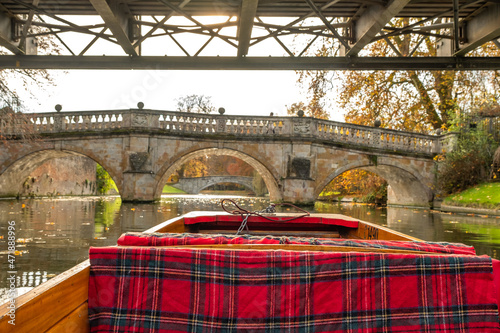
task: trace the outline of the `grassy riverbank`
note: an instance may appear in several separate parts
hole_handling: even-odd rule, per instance
[[[443,204],[453,206],[473,208],[490,209],[496,210],[500,209],[500,183],[484,183],[459,193],[450,196],[444,199]]]
[[[174,187],[169,185],[165,185],[163,188],[163,189],[162,193],[167,194],[184,194],[187,193],[183,191]]]

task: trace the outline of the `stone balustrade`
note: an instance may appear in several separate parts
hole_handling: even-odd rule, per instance
[[[176,135],[204,135],[208,138],[212,135],[233,137],[262,137],[306,139],[317,140],[343,145],[348,145],[403,152],[431,154],[436,154],[449,149],[453,146],[453,137],[449,135],[427,135],[345,123],[304,117],[239,116],[233,115],[218,115],[152,110],[130,109],[126,110],[71,112],[32,113],[17,114],[13,117],[0,116],[0,134],[6,137],[22,134],[27,131],[42,134],[52,133],[89,132],[101,132],[114,130],[145,129],[155,130]]]

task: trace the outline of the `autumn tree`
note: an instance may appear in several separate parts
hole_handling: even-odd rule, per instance
[[[36,69],[0,69],[0,108],[7,108],[15,112],[19,112],[25,110],[25,103],[24,99],[28,98],[36,100],[35,92],[46,89],[55,84],[54,79],[50,72],[46,70]],[[36,40],[37,50],[37,54],[41,55],[58,54],[62,52],[61,48],[49,34],[45,35],[50,29],[38,26],[34,23],[40,20],[36,15],[33,19],[34,22],[28,30],[28,35],[33,34],[37,34]],[[10,54],[4,48],[0,47],[0,55],[5,55]]]
[[[183,178],[201,177],[210,176],[253,176],[254,169],[249,164],[238,158],[226,155],[217,155],[213,156],[206,156],[193,158],[182,165],[177,171],[178,177]]]
[[[240,159],[232,156],[224,155],[215,155],[207,157],[206,162],[208,169],[208,174],[212,175],[231,176],[252,176],[254,170],[252,166]]]
[[[215,107],[212,104],[210,96],[191,94],[193,95],[188,95],[180,97],[181,98],[176,99],[177,105],[177,111],[199,113],[210,113],[215,111]]]
[[[467,113],[476,108],[479,103],[484,103],[485,96],[493,100],[499,100],[500,71],[413,71],[389,70],[387,71],[341,71],[337,72],[315,71],[298,71],[298,82],[312,96],[323,99],[322,105],[336,106],[331,111],[343,112],[346,122],[371,126],[376,119],[380,120],[383,127],[425,133],[429,133],[441,128],[446,129],[454,126]],[[419,35],[413,34],[396,35],[373,42],[363,50],[362,56],[381,57],[402,56],[413,57],[432,57],[437,55],[436,40],[431,33],[424,33]],[[310,51],[308,55],[325,56],[332,56],[339,50],[339,42],[325,39],[320,49]],[[473,56],[500,56],[500,50],[492,43],[488,43],[469,54]],[[347,183],[359,180],[358,173],[344,174],[330,184],[344,190]],[[391,21],[388,26],[399,28],[417,23],[417,19],[399,18]],[[421,25],[444,23],[442,18]],[[300,104],[299,108],[308,108]],[[311,102],[316,100],[309,98]]]
[[[340,71],[336,72],[318,71],[298,71],[298,82],[307,90],[311,107],[318,105],[317,101],[322,99],[322,105],[336,106],[331,111],[339,110],[344,113],[346,122],[365,125],[372,125],[375,119],[379,119],[383,127],[427,133],[440,128],[448,128],[457,114],[470,111],[485,92],[495,93],[500,89],[499,71],[429,71],[397,70],[377,71]],[[362,56],[381,57],[401,56],[416,57],[432,57],[437,55],[437,39],[430,34],[404,34],[388,37],[388,41],[381,39],[368,45],[363,51]],[[338,43],[325,39],[322,46],[317,50],[312,50],[310,55],[323,56],[330,56],[338,50]],[[500,50],[492,43],[487,43],[469,55],[479,55],[500,56]],[[391,21],[388,25],[396,29],[415,23],[416,19],[400,18]],[[443,23],[440,18],[430,24]],[[310,105],[304,105],[305,110]]]
[[[297,71],[298,77],[297,83],[306,91],[307,99],[307,104],[301,101],[292,103],[290,106],[287,106],[287,114],[292,116],[297,114],[300,110],[304,111],[305,116],[321,119],[328,119],[329,115],[327,101],[327,93],[332,88],[331,83],[328,79],[329,77],[329,71]],[[328,52],[324,44],[320,50],[316,52],[315,56],[325,56]]]
[[[190,160],[185,163],[177,170],[177,174],[179,178],[186,178],[203,177],[208,175],[208,169],[204,157],[198,157]]]
[[[31,140],[37,137],[33,127],[32,122],[28,116],[22,113],[26,108],[26,104],[27,100],[36,100],[36,92],[43,91],[55,84],[54,78],[48,70],[20,69],[0,69],[0,122],[4,131],[0,135],[0,139],[5,144],[7,139],[16,139]],[[36,40],[37,46],[37,53],[42,55],[47,54],[59,54],[61,50],[51,37],[44,35],[48,30],[45,28],[32,25],[28,31],[29,34],[39,34]],[[10,54],[4,48],[0,47],[0,55],[5,55]],[[39,20],[35,16],[34,21]],[[5,129],[9,132],[5,134]]]
[[[334,75],[334,80],[337,80],[338,106],[345,111],[345,120],[351,123],[371,125],[375,119],[379,119],[383,127],[427,133],[440,128],[448,128],[457,114],[470,110],[477,101],[476,96],[481,96],[486,91],[498,91],[499,86],[498,71],[481,72],[475,71],[435,71],[393,70],[391,71],[357,71],[339,72]],[[427,35],[418,36],[409,34],[389,37],[389,43],[383,40],[372,43],[366,51],[368,56],[388,57],[393,56],[409,56],[430,57],[437,56],[436,39]],[[475,51],[476,56],[478,53],[498,56],[500,53],[497,48],[491,43]],[[410,19],[395,19],[389,24],[396,29],[411,24]]]
[[[380,203],[387,200],[387,182],[383,179],[375,174],[374,173],[359,169],[354,169],[345,172],[330,182],[323,190],[321,196],[326,198],[352,196],[361,197],[360,201],[375,203]]]

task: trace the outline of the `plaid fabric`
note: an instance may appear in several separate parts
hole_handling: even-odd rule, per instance
[[[361,332],[500,332],[497,306],[494,294],[491,259],[487,257],[449,255],[445,256],[435,255],[274,251],[252,251],[177,249],[145,247],[90,248],[89,320],[92,332]]]
[[[289,237],[285,236],[279,237],[268,236],[230,235],[191,234],[167,233],[154,233],[150,234],[138,233],[124,233],[118,240],[118,245],[127,246],[162,246],[185,245],[229,244],[300,244],[334,246],[342,246],[368,248],[411,250],[438,253],[461,254],[475,254],[475,250],[472,246],[456,243],[434,242],[396,241],[368,240],[336,239]]]

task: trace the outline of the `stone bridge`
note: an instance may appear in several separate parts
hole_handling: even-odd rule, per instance
[[[386,179],[389,185],[388,204],[429,207],[434,199],[435,165],[433,157],[452,146],[453,135],[433,136],[303,117],[283,117],[212,115],[138,109],[126,110],[16,114],[16,121],[0,119],[0,133],[8,139],[0,142],[0,197],[17,196],[24,181],[35,168],[52,158],[74,155],[87,156],[103,166],[114,180],[124,201],[151,201],[159,199],[167,179],[185,162],[198,156],[217,155],[229,155],[247,162],[262,176],[272,200],[299,203],[312,203],[331,180],[348,170],[359,168],[373,172]],[[23,140],[21,127],[39,135],[33,140]]]
[[[264,193],[257,193],[259,192],[254,186],[254,177],[234,176],[206,176],[204,177],[180,178],[178,182],[170,185],[174,187],[182,190],[189,194],[197,194],[213,185],[224,183],[228,183],[239,184],[252,191],[257,195],[261,195]]]

